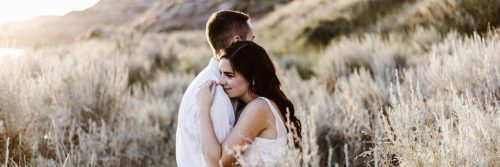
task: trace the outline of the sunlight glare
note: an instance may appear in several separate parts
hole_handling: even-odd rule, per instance
[[[86,9],[96,4],[98,0],[0,0],[0,24],[10,22],[23,21],[33,19],[39,16],[44,16],[48,15],[53,16],[59,16],[64,15],[72,11],[77,11]]]

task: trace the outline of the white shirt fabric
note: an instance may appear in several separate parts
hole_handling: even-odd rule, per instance
[[[287,131],[285,125],[278,112],[270,100],[264,97],[258,97],[266,101],[272,112],[275,119],[275,123],[277,130],[277,135],[276,139],[269,139],[258,137],[255,138],[253,142],[252,142],[239,160],[242,166],[275,166],[277,161],[283,156],[287,148]]]
[[[178,114],[178,119],[176,135],[176,159],[178,167],[199,167],[206,166],[201,147],[200,130],[210,130],[200,128],[199,111],[197,104],[196,94],[198,91],[200,86],[208,80],[214,80],[218,82],[221,75],[217,61],[212,57],[209,64],[203,71],[201,71],[198,75],[191,83],[188,87],[182,99]],[[235,119],[234,109],[229,98],[225,93],[222,87],[217,86],[214,100],[210,110],[211,114],[211,118],[216,137],[221,144],[229,134],[234,125]]]

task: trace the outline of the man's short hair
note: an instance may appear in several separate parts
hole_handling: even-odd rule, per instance
[[[249,15],[241,12],[236,11],[222,10],[224,11],[219,11],[212,14],[208,20],[206,26],[206,32],[207,38],[211,47],[215,52],[216,54],[220,52],[221,49],[224,49],[230,46],[230,42],[231,38],[235,36],[239,36],[243,39],[247,37],[245,36],[249,33],[250,29],[249,25],[247,23],[250,19]]]

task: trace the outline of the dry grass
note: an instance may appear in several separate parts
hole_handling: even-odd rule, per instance
[[[372,165],[435,166],[467,164],[473,166],[494,166],[500,163],[498,158],[499,118],[500,73],[498,69],[500,46],[498,34],[493,34],[489,37],[450,35],[442,40],[431,40],[429,49],[421,49],[419,44],[410,45],[395,33],[389,38],[368,34],[361,38],[345,39],[333,44],[320,55],[320,59],[315,63],[317,75],[305,80],[292,68],[286,69],[279,58],[280,75],[287,93],[295,103],[299,116],[304,121],[304,149],[302,153],[290,152],[280,161],[288,166],[323,166],[346,165],[353,166]],[[30,52],[25,56],[2,60],[0,89],[1,137],[3,153],[0,160],[6,165],[35,166],[45,165],[68,166],[134,166],[139,165],[158,166],[176,164],[174,151],[176,115],[183,92],[194,77],[193,71],[158,67],[146,84],[128,82],[130,64],[142,62],[147,64],[158,60],[148,58],[157,43],[174,42],[174,46],[167,45],[175,61],[179,63],[198,55],[185,52],[182,48],[189,44],[180,41],[193,39],[196,33],[187,33],[183,35],[165,37],[165,41],[146,36],[140,38],[131,55],[125,54],[110,41],[102,40],[83,42],[77,45]],[[435,34],[433,30],[422,30],[417,37],[425,39],[421,34]],[[397,56],[405,59],[406,65],[398,66]],[[196,69],[199,63],[188,65]],[[135,59],[142,54],[146,59]]]
[[[279,75],[286,93],[294,103],[299,117],[303,122],[303,153],[292,149],[280,160],[278,166],[498,166],[500,162],[500,46],[500,38],[498,32],[468,35],[453,32],[446,35],[441,34],[439,27],[416,27],[404,32],[377,33],[373,32],[341,37],[328,43],[323,50],[310,53],[311,57],[300,57],[301,54],[291,55],[274,48],[280,45],[268,46],[273,41],[264,41],[264,47],[279,55],[272,55],[279,68]],[[126,29],[102,30],[105,37],[84,40],[72,45],[28,51],[24,56],[0,59],[0,162],[5,166],[175,166],[175,132],[178,107],[185,89],[197,73],[206,66],[211,53],[202,31],[186,31],[168,34],[142,34]],[[280,24],[272,25],[273,20],[280,20],[286,13],[303,5],[305,1],[294,1],[262,22],[261,27],[284,26]],[[307,19],[320,15],[309,13],[298,23],[308,25]],[[313,2],[320,4],[331,3],[317,0]],[[283,33],[290,35],[296,29]]]
[[[15,59],[2,61],[0,101],[2,105],[0,109],[2,117],[2,142],[2,147],[4,151],[8,142],[9,152],[3,152],[1,161],[8,165],[63,166],[64,164],[98,166],[132,166],[141,165],[154,166],[175,164],[174,153],[174,128],[177,108],[182,95],[182,90],[192,79],[193,75],[165,74],[150,83],[151,90],[141,90],[135,85],[128,87],[128,70],[122,55],[115,50],[103,47],[103,43],[85,43],[79,46],[64,49],[74,50],[67,55],[61,57],[50,55],[28,55]]]

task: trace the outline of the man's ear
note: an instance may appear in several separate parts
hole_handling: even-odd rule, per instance
[[[230,44],[232,44],[242,40],[240,36],[234,36],[231,40]]]

